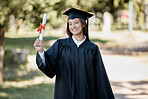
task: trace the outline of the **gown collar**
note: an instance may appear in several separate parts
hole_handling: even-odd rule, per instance
[[[75,37],[74,36],[73,34],[72,37],[72,38],[74,42],[77,46],[78,47],[86,40],[86,36],[84,34],[84,40],[80,41],[77,41]]]

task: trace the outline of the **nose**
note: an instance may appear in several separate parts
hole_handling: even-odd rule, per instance
[[[75,28],[75,25],[72,25],[71,28]]]

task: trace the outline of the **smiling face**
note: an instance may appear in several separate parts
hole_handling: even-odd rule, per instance
[[[73,19],[69,19],[68,21],[69,25],[69,29],[72,34],[75,35],[83,34],[83,26],[79,18],[75,18]]]

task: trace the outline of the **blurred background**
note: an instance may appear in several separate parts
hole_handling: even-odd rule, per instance
[[[42,72],[38,70],[35,60],[36,51],[33,46],[34,41],[38,38],[39,34],[38,35],[37,30],[42,22],[43,17],[44,13],[48,13],[46,28],[44,33],[45,49],[48,49],[58,38],[67,38],[66,31],[66,25],[67,17],[62,15],[65,10],[72,7],[78,8],[89,12],[95,15],[89,21],[89,34],[91,41],[98,45],[100,49],[107,73],[111,83],[113,91],[115,95],[116,99],[148,99],[148,0],[0,0],[0,99],[53,99],[54,93],[54,82],[55,78],[51,79],[45,76]]]

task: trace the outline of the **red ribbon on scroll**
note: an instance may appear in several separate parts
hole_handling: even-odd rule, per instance
[[[41,30],[44,29],[45,31],[45,23],[43,26],[40,22],[40,28],[36,31],[40,33],[38,34],[41,34]]]

